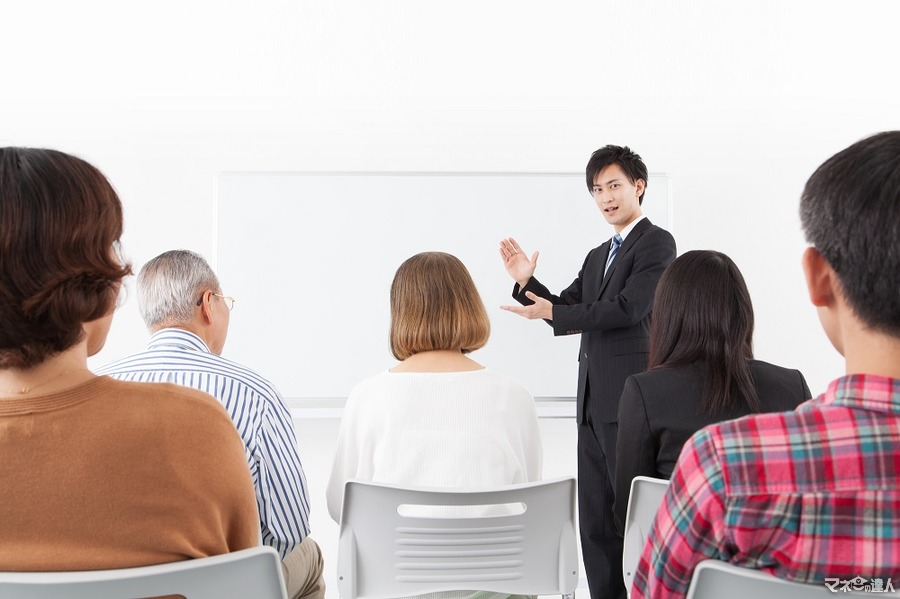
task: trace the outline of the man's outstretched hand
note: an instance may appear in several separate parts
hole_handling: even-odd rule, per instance
[[[516,241],[511,237],[500,241],[499,251],[505,267],[510,276],[518,283],[520,287],[524,287],[533,275],[536,268],[539,252],[535,251],[529,259]]]
[[[553,304],[549,301],[529,291],[525,293],[526,297],[535,302],[534,304],[527,306],[501,306],[501,309],[512,312],[529,319],[535,319],[539,318],[552,320],[552,310]]]

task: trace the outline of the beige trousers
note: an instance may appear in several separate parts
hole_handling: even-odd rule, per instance
[[[308,537],[282,561],[282,566],[287,594],[290,599],[324,599],[325,593],[325,585],[323,576],[324,564],[321,550],[314,540]]]

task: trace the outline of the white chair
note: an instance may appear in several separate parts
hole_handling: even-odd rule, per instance
[[[656,514],[662,502],[669,483],[668,479],[661,479],[643,476],[637,476],[632,481],[629,495],[624,529],[623,552],[623,575],[626,589],[629,596],[636,569],[639,563],[640,556]]]
[[[695,568],[687,594],[687,599],[719,599],[723,597],[730,599],[814,599],[834,595],[824,584],[807,584],[783,580],[761,571],[742,567],[718,560],[703,560]],[[841,595],[860,596],[870,596],[872,594],[840,591]]]
[[[272,547],[256,547],[227,554],[163,564],[123,569],[67,572],[0,572],[0,597],[13,597],[17,599],[118,599],[172,595],[182,595],[188,599],[219,599],[226,597],[264,599],[287,599],[279,555]]]
[[[339,593],[342,599],[399,597],[445,591],[471,590],[524,595],[573,594],[578,582],[577,552],[575,534],[575,478],[564,478],[479,491],[416,489],[348,480],[345,486],[340,531],[337,577]]]

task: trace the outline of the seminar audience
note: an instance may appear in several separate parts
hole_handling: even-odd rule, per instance
[[[335,459],[327,491],[328,508],[333,520],[340,521],[344,484],[350,479],[436,488],[481,488],[540,480],[542,463],[542,448],[533,398],[521,385],[480,365],[465,355],[486,345],[489,335],[489,318],[469,272],[454,255],[429,251],[409,258],[397,270],[390,292],[390,347],[399,364],[358,384],[349,395],[341,425]]]
[[[3,147],[0,151],[0,455],[0,506],[0,571],[87,570],[139,566],[221,554],[258,545],[259,528],[256,504],[242,444],[226,411],[206,393],[173,385],[144,385],[95,376],[88,369],[86,359],[104,346],[123,279],[131,268],[119,259],[117,249],[123,226],[120,199],[104,176],[88,162],[54,150]]]
[[[138,299],[142,318],[152,335],[147,350],[115,362],[97,371],[120,380],[173,383],[205,391],[218,399],[229,413],[243,441],[246,461],[254,483],[263,543],[280,552],[288,596],[294,598],[322,599],[325,590],[321,549],[309,535],[309,502],[306,479],[298,452],[293,420],[281,396],[271,383],[250,369],[220,356],[226,341],[234,298],[224,295],[217,276],[201,255],[185,250],[172,250],[157,256],[144,265],[138,276]]]
[[[714,251],[698,250],[685,253],[668,266],[656,288],[650,336],[649,371],[630,376],[626,381],[619,406],[618,425],[615,514],[618,533],[623,532],[631,481],[637,475],[668,479],[685,442],[695,432],[707,425],[754,413],[792,410],[811,395],[802,373],[753,359],[752,344],[754,317],[750,295],[738,267],[727,255]]]
[[[697,564],[708,557],[767,572],[779,578],[822,586],[862,578],[884,591],[900,574],[900,509],[900,244],[900,131],[891,131],[862,140],[831,157],[809,179],[801,196],[800,216],[809,246],[802,257],[809,297],[832,344],[845,359],[845,375],[832,382],[824,394],[803,404],[795,412],[754,415],[707,427],[693,436],[685,445],[641,557],[631,597],[683,598]]]

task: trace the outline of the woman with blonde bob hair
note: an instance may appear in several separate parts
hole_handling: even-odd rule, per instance
[[[26,148],[0,148],[0,455],[0,501],[4,515],[0,520],[0,571],[88,570],[139,566],[225,553],[258,544],[258,521],[254,491],[241,442],[227,413],[212,397],[200,392],[166,384],[125,383],[91,374],[86,361],[105,344],[122,281],[132,269],[118,257],[117,246],[123,227],[122,206],[115,191],[99,170],[83,160],[58,151]]]
[[[439,252],[426,252],[408,258],[396,272],[390,292],[391,317],[390,347],[399,364],[358,384],[351,392],[346,405],[327,494],[329,513],[339,523],[344,482],[355,479],[422,487],[451,488],[482,488],[540,480],[542,461],[542,448],[533,398],[519,383],[485,368],[466,355],[486,345],[490,331],[489,318],[469,272],[455,256]]]
[[[479,294],[467,269],[454,255],[437,252],[425,252],[407,259],[397,271],[390,292],[391,325],[390,336],[391,352],[401,362],[423,352],[442,351],[464,354],[480,349],[487,343],[490,333],[490,322]]]

